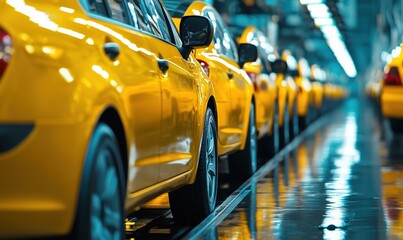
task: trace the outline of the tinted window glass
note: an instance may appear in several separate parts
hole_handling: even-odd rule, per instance
[[[108,0],[109,5],[111,10],[111,18],[124,23],[130,23],[129,19],[124,9],[124,0]]]
[[[236,61],[238,60],[237,45],[234,40],[230,32],[225,28],[224,35],[223,43],[227,50],[227,57],[228,57]]]
[[[138,29],[146,31],[150,31],[146,22],[145,17],[146,19],[146,14],[141,8],[138,0],[128,0],[128,7],[129,11],[132,16],[134,24],[134,26]]]
[[[103,16],[108,16],[108,12],[104,1],[102,0],[89,0],[88,2],[89,10],[92,14],[93,13]]]
[[[160,4],[157,0],[152,0],[147,2],[147,4],[144,4],[147,12],[147,22],[148,22],[151,29],[151,33],[165,40],[172,42],[170,34],[169,24],[166,22],[164,13]]]
[[[176,0],[163,0],[163,2],[170,15],[175,18],[181,18],[184,14],[189,6],[193,1],[191,0],[184,0],[180,1]]]
[[[208,9],[203,12],[203,14],[204,16],[211,20],[212,26],[213,24],[214,34],[213,41],[215,49],[216,49],[219,54],[226,55],[226,49],[224,48],[222,39],[224,38],[224,35],[221,29],[218,24],[216,17],[213,12],[209,9]]]
[[[237,46],[230,33],[226,28],[226,26],[217,12],[213,11],[210,8],[203,13],[203,15],[210,19],[213,25],[214,31],[214,36],[213,40],[216,50],[221,54],[227,57],[236,61],[237,61],[238,57],[237,52]]]

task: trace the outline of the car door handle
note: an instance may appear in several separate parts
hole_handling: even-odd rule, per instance
[[[229,79],[232,79],[234,75],[233,72],[227,72],[227,75]]]
[[[169,62],[167,60],[163,59],[158,59],[158,65],[162,73],[164,74],[168,71],[169,67]]]
[[[120,52],[120,46],[116,43],[112,42],[107,42],[109,43],[105,43],[103,46],[105,54],[108,56],[110,60],[115,60],[118,56]]]

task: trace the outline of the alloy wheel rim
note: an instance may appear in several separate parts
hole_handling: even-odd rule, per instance
[[[119,180],[114,162],[115,160],[112,153],[109,149],[105,148],[100,151],[96,159],[96,164],[94,172],[96,181],[92,183],[91,191],[90,221],[91,239],[120,239],[122,214],[121,211],[119,192],[118,193],[119,185]]]

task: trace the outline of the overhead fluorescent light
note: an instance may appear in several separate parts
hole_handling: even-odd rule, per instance
[[[313,19],[318,18],[329,18],[331,17],[331,13],[327,11],[310,11],[310,14]]]
[[[339,30],[336,26],[332,25],[329,25],[325,26],[321,26],[320,29],[323,33],[326,39],[341,38],[341,34]]]
[[[334,25],[335,25],[334,20],[331,18],[314,18],[314,22],[317,27],[325,26]]]
[[[323,3],[323,0],[300,0],[300,2],[302,5],[311,4],[316,4]]]
[[[311,12],[320,12],[329,11],[329,9],[326,4],[321,3],[319,4],[311,4],[307,5],[308,10]]]

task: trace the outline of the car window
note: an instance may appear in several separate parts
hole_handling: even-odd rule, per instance
[[[184,0],[180,1],[176,0],[163,0],[163,2],[170,15],[175,18],[179,18],[183,17],[184,13],[185,13],[189,6],[193,1],[194,0]]]
[[[134,27],[140,30],[146,31],[148,32],[150,31],[146,21],[145,19],[147,14],[146,14],[145,10],[143,10],[141,9],[140,4],[138,0],[128,0],[128,8],[131,15],[132,15]]]
[[[171,29],[172,37],[174,41],[173,43],[180,47],[182,46],[182,42],[179,34],[177,29],[176,28],[171,16],[170,15],[165,8],[163,8],[165,16],[167,16],[168,24],[169,24]]]
[[[129,24],[130,22],[130,21],[126,12],[125,11],[124,0],[106,0],[108,1],[111,13],[111,18],[120,22],[126,23]]]
[[[210,9],[206,9],[203,13],[204,16],[210,19],[213,25],[214,33],[213,43],[218,53],[236,61],[237,61],[238,57],[237,52],[237,46],[233,39],[231,34],[226,28],[226,26],[217,12],[213,11]]]
[[[204,16],[211,20],[211,22],[213,26],[214,31],[214,35],[213,40],[214,46],[218,53],[222,55],[226,55],[226,50],[223,45],[222,39],[224,38],[224,35],[221,28],[219,26],[216,17],[213,12],[209,9],[205,9],[207,10],[204,10],[203,15]]]
[[[235,42],[233,41],[232,36],[229,31],[228,31],[226,26],[219,14],[215,11],[212,11],[214,15],[217,22],[218,27],[221,31],[222,32],[222,36],[221,40],[222,42],[222,46],[224,49],[223,54],[227,57],[234,60],[237,60],[237,55],[235,51],[237,50],[237,46]]]
[[[158,0],[151,0],[146,3],[147,4],[143,3],[142,6],[145,10],[146,8],[146,14],[147,14],[146,18],[150,28],[152,34],[156,35],[158,37],[170,42],[174,42],[171,38],[170,32],[169,25],[166,21],[166,19],[161,6]]]
[[[88,8],[90,12],[95,14],[108,17],[108,13],[107,6],[106,6],[104,1],[102,0],[89,0],[88,3]]]
[[[223,43],[225,48],[226,46],[227,50],[227,57],[228,57],[236,61],[238,61],[237,45],[234,40],[234,39],[231,34],[227,29],[228,28],[224,28],[224,36]]]

